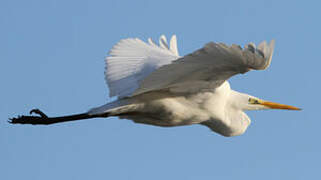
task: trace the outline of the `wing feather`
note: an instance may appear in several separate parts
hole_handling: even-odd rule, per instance
[[[173,35],[170,41],[170,49],[176,56],[180,56],[179,55],[177,47],[177,40],[176,35]]]
[[[169,64],[162,66],[145,78],[141,83],[138,88],[132,95],[136,95],[151,91],[160,90],[167,90],[183,92],[190,92],[189,86],[196,84],[200,87],[196,88],[192,88],[196,91],[212,90],[222,84],[226,80],[232,76],[240,73],[242,74],[247,72],[252,69],[257,70],[262,70],[267,68],[270,64],[274,46],[274,40],[272,40],[269,45],[263,42],[257,47],[252,43],[246,45],[244,49],[236,45],[228,46],[222,43],[214,43],[212,42],[207,44],[202,48],[188,55],[174,61]]]
[[[129,96],[138,88],[141,81],[147,76],[154,71],[159,67],[166,64],[170,64],[170,62],[179,58],[177,54],[169,49],[166,38],[163,34],[160,38],[160,46],[156,45],[149,37],[148,44],[138,38],[134,38],[124,39],[120,41],[110,50],[109,55],[106,59],[105,79],[109,87],[109,96],[116,96],[120,97]]]
[[[159,39],[160,48],[161,47],[164,49],[170,50],[169,49],[166,37],[163,35],[161,35]]]
[[[187,92],[191,93],[201,91],[210,91],[222,84],[226,80],[232,76],[241,73],[245,73],[252,69],[257,70],[262,70],[267,68],[270,64],[272,57],[274,46],[274,39],[269,44],[265,41],[261,42],[257,47],[254,43],[249,43],[242,50],[241,46],[234,44],[230,46],[222,43],[215,43],[211,42],[207,44],[202,48],[181,58],[178,55],[176,35],[172,35],[169,45],[166,38],[163,34],[159,39],[159,46],[150,37],[146,43],[138,38],[124,39],[118,42],[109,52],[110,56],[106,57],[106,65],[105,78],[110,90],[110,96],[117,96],[119,97],[132,96],[151,91],[160,90],[168,90],[176,92]]]

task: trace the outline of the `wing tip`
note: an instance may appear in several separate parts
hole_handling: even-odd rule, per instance
[[[142,67],[147,56],[153,55],[157,57],[157,59],[160,55],[172,60],[176,58],[177,49],[176,39],[176,35],[172,35],[170,44],[168,44],[167,40],[165,35],[161,35],[159,39],[160,39],[160,45],[156,44],[151,38],[148,38],[146,42],[138,38],[127,38],[119,40],[109,51],[107,56],[104,58],[105,62],[105,81],[109,88],[109,96],[112,97],[114,96],[121,97],[127,96],[133,93],[138,87],[136,87],[143,76],[137,72],[141,69],[137,66]],[[123,82],[128,82],[124,84],[130,85],[125,87],[121,85],[125,83]],[[163,64],[165,63],[163,61],[156,66]],[[174,48],[176,51],[173,51]]]
[[[171,51],[177,56],[179,56],[177,45],[177,36],[174,34],[173,34],[170,40],[170,51]]]

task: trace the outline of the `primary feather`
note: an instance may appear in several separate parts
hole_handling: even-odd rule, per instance
[[[166,37],[164,35],[160,37],[160,46],[156,45],[151,39],[148,40],[149,44],[146,43],[139,39],[135,38],[124,39],[119,42],[110,50],[109,55],[106,59],[106,65],[105,78],[108,85],[109,89],[110,96],[115,96],[122,97],[129,96],[138,88],[141,81],[158,68],[164,65],[169,64],[174,60],[179,59],[176,42],[176,38],[172,38],[170,46],[167,43]]]

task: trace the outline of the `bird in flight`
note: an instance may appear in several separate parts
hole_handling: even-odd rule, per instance
[[[11,124],[21,124],[46,125],[63,122],[100,117],[104,118],[114,116],[124,119],[130,119],[137,123],[166,127],[199,124],[207,126],[215,132],[227,137],[240,135],[245,132],[251,121],[244,111],[250,110],[273,109],[301,110],[296,107],[263,100],[253,96],[232,90],[227,80],[234,75],[243,74],[251,70],[263,70],[269,67],[274,49],[274,39],[268,43],[264,41],[257,46],[252,42],[243,47],[234,44],[230,46],[222,43],[210,42],[203,47],[185,56],[179,56],[176,37],[174,34],[168,43],[166,38],[163,34],[159,39],[159,45],[150,39],[146,42],[136,38],[130,38],[121,40],[110,50],[109,55],[106,59],[105,79],[109,87],[110,98],[116,96],[117,100],[92,109],[84,113],[57,117],[49,117],[38,109],[31,110],[28,116],[24,115],[9,119]]]

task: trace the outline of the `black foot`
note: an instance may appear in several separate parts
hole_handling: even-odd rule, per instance
[[[34,113],[39,115],[44,118],[48,118],[48,116],[44,113],[38,109],[33,109],[28,113],[30,114]]]
[[[38,116],[24,116],[24,115],[16,117],[17,118],[10,118],[8,122],[12,124],[34,124],[32,125],[39,124],[49,124],[49,119],[47,115],[38,109],[32,109],[30,112],[30,114],[34,113],[40,115]]]

